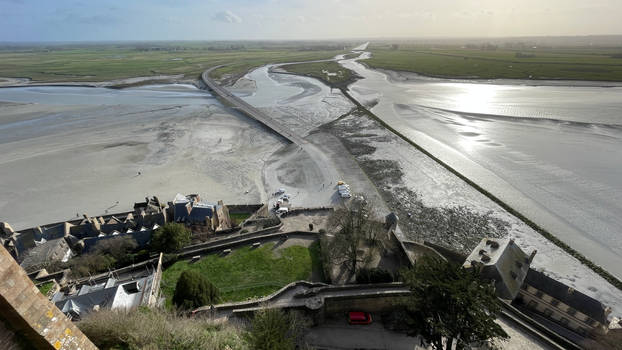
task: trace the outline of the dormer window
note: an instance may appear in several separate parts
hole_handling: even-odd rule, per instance
[[[140,289],[137,281],[133,282],[123,285],[123,287],[126,292],[126,293],[131,294],[139,292]]]

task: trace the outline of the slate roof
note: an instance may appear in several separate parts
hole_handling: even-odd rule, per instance
[[[37,245],[33,248],[27,251],[20,265],[26,270],[31,267],[40,265],[48,261],[62,260],[69,248],[64,238],[58,238]]]
[[[92,286],[88,285],[82,285],[78,293],[71,295],[67,295],[62,292],[57,292],[52,299],[56,306],[65,313],[72,312],[79,317],[81,317],[91,312],[96,305],[101,309],[130,308],[139,306],[143,301],[145,295],[142,291],[150,291],[154,281],[154,274],[134,280],[126,281],[121,281],[111,278],[104,282]]]
[[[91,311],[95,305],[99,305],[102,309],[111,307],[116,293],[116,287],[111,288],[96,290],[86,294],[73,296],[55,303],[57,307],[64,312],[73,311],[82,316]]]
[[[525,283],[535,288],[569,306],[578,311],[587,315],[591,318],[603,324],[607,325],[607,314],[602,303],[544,274],[530,268],[525,280]]]

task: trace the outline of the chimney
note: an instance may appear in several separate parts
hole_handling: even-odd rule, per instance
[[[530,265],[533,260],[537,252],[538,251],[534,249],[530,255],[529,260],[528,258],[528,262]]]

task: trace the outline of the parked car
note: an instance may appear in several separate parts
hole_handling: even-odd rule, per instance
[[[353,311],[348,313],[348,323],[352,325],[366,325],[371,323],[372,322],[372,318],[370,313],[357,311]]]
[[[339,181],[337,186],[337,190],[339,194],[342,198],[350,198],[351,196],[350,186],[342,181]]]
[[[284,207],[281,207],[276,210],[276,214],[283,214],[288,212],[288,208]]]

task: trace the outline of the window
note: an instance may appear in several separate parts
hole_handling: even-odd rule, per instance
[[[588,322],[587,322],[590,326],[595,327],[599,324],[598,323],[596,320],[592,319],[588,319]]]
[[[567,312],[568,314],[572,316],[576,315],[576,310],[572,308],[569,308]]]
[[[577,333],[579,333],[579,334],[584,336],[588,333],[587,332],[584,328],[580,327],[577,329]]]
[[[544,310],[544,314],[548,317],[551,317],[552,316],[552,312],[551,310],[547,308],[547,309]]]
[[[551,302],[552,305],[556,307],[559,305],[559,301],[555,299],[554,298]]]
[[[560,323],[565,326],[568,326],[569,322],[570,321],[566,318],[562,317],[560,320]]]
[[[530,302],[529,300],[528,307],[532,308],[536,308],[538,304],[536,301],[532,300]]]
[[[541,297],[545,294],[543,292],[539,291],[538,290],[535,294],[538,298],[543,298]]]

